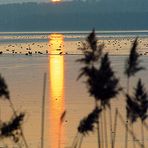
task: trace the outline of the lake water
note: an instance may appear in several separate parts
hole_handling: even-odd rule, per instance
[[[77,128],[81,119],[86,116],[89,112],[93,110],[94,104],[94,99],[91,97],[89,95],[83,79],[76,81],[81,65],[75,61],[83,56],[81,55],[37,55],[33,56],[17,55],[0,55],[0,73],[5,79],[8,85],[10,91],[11,99],[17,111],[22,111],[26,113],[25,120],[23,126],[24,134],[28,142],[29,148],[40,148],[41,132],[42,99],[43,91],[43,77],[45,72],[47,75],[46,84],[45,107],[45,135],[44,140],[45,148],[58,148],[60,138],[60,142],[61,148],[67,148],[71,146],[74,138],[77,132]],[[124,62],[127,57],[125,56],[111,56],[112,66],[116,72],[117,76],[120,78],[122,87],[126,87],[126,79],[123,74],[124,68]],[[82,148],[97,148],[97,135],[95,131],[84,138],[84,140],[82,144]],[[11,109],[8,102],[1,99],[0,110],[0,118],[3,120],[8,120],[12,114]],[[125,100],[123,96],[119,94],[118,99],[114,99],[112,103],[113,108],[112,115],[114,118],[114,112],[116,107],[118,107],[119,111],[125,119]],[[124,147],[124,131],[123,125],[119,119],[118,120],[116,140],[116,147],[120,148]],[[136,78],[131,79],[131,87],[134,86],[140,76],[148,89],[148,83],[147,70],[139,72]],[[136,137],[141,141],[141,133],[140,128],[139,123],[134,125]],[[142,65],[148,69],[148,60],[147,56],[142,56]],[[110,148],[110,139],[109,126],[110,124],[108,116],[108,109],[107,111],[108,143]],[[145,145],[148,145],[148,131],[144,126],[145,130]],[[61,116],[64,111],[66,111],[66,114],[62,124],[60,124],[60,120]],[[131,136],[129,136],[129,147],[131,148],[133,144]],[[1,144],[5,143],[9,143],[9,140],[4,140]],[[8,146],[11,148],[12,143]],[[105,143],[103,141],[103,146]],[[102,122],[104,127],[103,120]]]

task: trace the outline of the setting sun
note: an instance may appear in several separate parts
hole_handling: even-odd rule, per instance
[[[61,2],[61,0],[50,0],[53,2]]]

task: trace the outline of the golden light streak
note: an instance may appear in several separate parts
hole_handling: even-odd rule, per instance
[[[49,41],[50,49],[50,54],[58,54],[62,52],[63,52],[64,44],[64,36],[61,34],[54,34],[56,33],[52,34],[49,36],[50,43]]]
[[[53,148],[59,148],[59,142],[64,140],[64,130],[61,121],[60,121],[62,113],[63,113],[65,109],[64,100],[64,59],[63,55],[50,55],[49,60],[49,66],[50,84],[50,92],[49,90],[50,96],[50,147]],[[53,34],[49,36],[50,42],[50,49],[49,49],[52,54],[56,54],[57,50],[57,47],[61,46],[61,44],[63,44],[63,36],[61,35],[55,34],[57,35]],[[61,47],[61,51],[63,51],[63,46]],[[60,136],[61,134],[61,138]]]

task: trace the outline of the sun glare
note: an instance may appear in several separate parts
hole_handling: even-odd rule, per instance
[[[61,0],[50,0],[53,2],[61,2]]]

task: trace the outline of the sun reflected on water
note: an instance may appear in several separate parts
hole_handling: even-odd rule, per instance
[[[64,35],[60,34],[58,34],[54,33],[50,35],[49,38],[49,43],[50,49],[49,50],[50,54],[58,54],[63,53],[64,47]]]
[[[64,129],[62,125],[60,120],[61,116],[65,109],[64,103],[64,59],[63,55],[54,55],[57,54],[63,51],[63,43],[64,45],[63,35],[59,34],[51,34],[49,38],[50,49],[49,50],[51,55],[49,57],[49,65],[50,83],[50,88],[49,92],[50,100],[50,133],[50,147],[53,148],[59,148],[59,141],[61,144],[61,140],[63,144],[64,138]],[[60,147],[62,148],[62,146]]]

